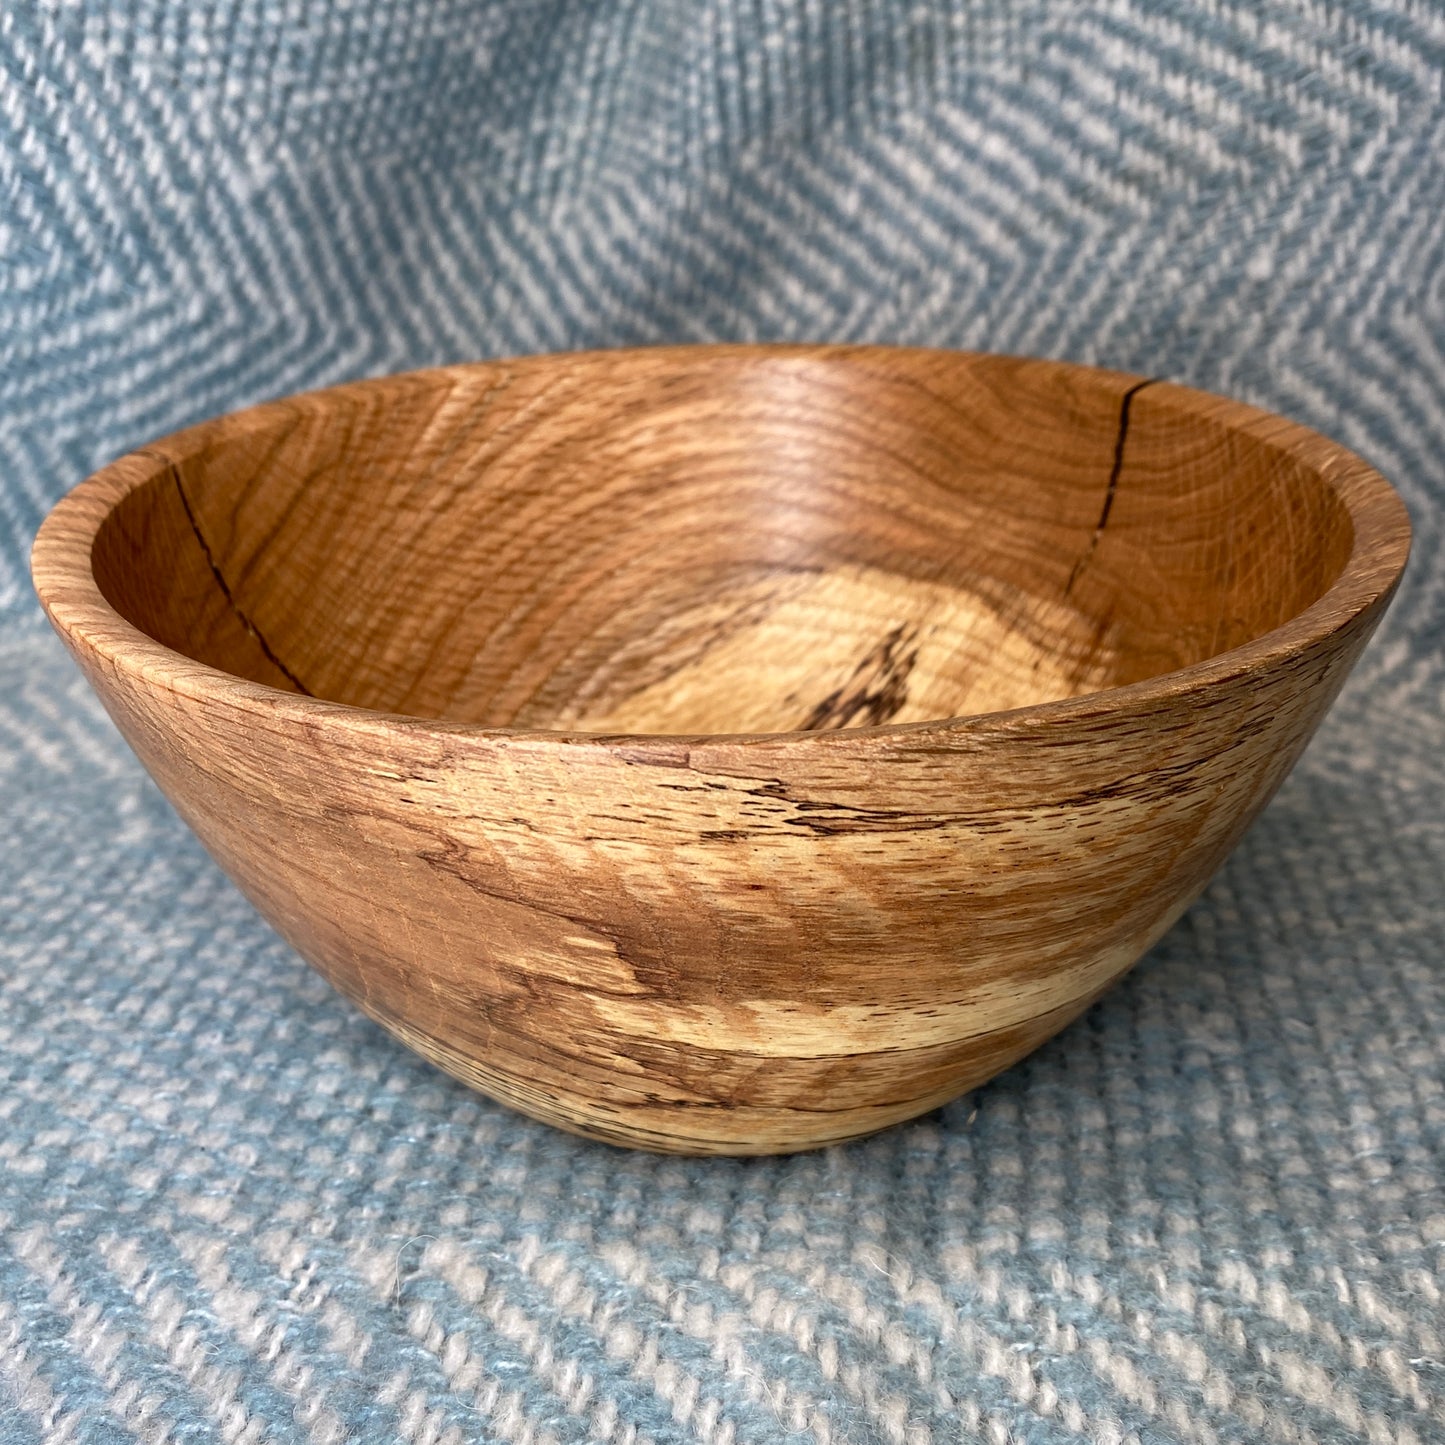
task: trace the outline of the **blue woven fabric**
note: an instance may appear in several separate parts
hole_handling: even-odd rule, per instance
[[[46,0],[0,10],[0,1247],[0,1441],[644,1442],[1272,1442],[1445,1442],[1445,89],[1445,4],[1438,0],[1105,0],[942,3],[385,0]],[[444,360],[587,345],[716,338],[852,339],[967,346],[1092,360],[1236,394],[1323,428],[1379,464],[1411,503],[1417,551],[1394,611],[1314,746],[1199,904],[1114,993],[1025,1064],[937,1115],[848,1148],[770,1161],[672,1161],[579,1142],[495,1106],[425,1066],[340,1000],[258,921],[158,796],[44,626],[26,582],[25,552],[46,505],[95,465],[157,433],[270,394]]]

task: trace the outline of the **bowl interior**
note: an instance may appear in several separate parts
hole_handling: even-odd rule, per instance
[[[125,495],[96,534],[95,579],[109,602],[143,632],[190,657],[256,681],[362,707],[497,726],[611,732],[760,732],[857,727],[963,715],[1064,698],[1173,671],[1260,636],[1318,600],[1345,566],[1354,534],[1336,492],[1288,450],[1209,411],[1172,404],[1171,389],[1110,372],[994,357],[913,351],[702,348],[589,354],[448,369],[334,389],[239,413],[156,446],[153,475]]]

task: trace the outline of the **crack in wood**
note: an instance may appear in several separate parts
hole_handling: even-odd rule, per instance
[[[1094,556],[1108,522],[1118,488],[1129,426],[1131,404],[1135,396],[1148,387],[1157,383],[1159,379],[1151,377],[1136,383],[1126,391],[1122,397],[1112,465],[1099,518],[1086,548],[1071,570],[1063,595],[1069,596],[1080,575]]]
[[[238,603],[231,590],[200,527],[182,482],[179,470],[174,462],[168,461],[168,470],[188,521],[214,578],[226,601],[241,624],[257,643],[266,657],[291,683],[300,694],[309,697],[315,696],[276,654],[266,639]]]

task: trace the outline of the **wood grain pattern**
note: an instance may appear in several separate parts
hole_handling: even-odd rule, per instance
[[[776,1152],[844,1140],[925,1111],[979,1084],[1057,1032],[1130,967],[1194,898],[1293,764],[1389,601],[1407,557],[1409,522],[1391,487],[1347,450],[1280,418],[1164,382],[1056,363],[888,348],[706,347],[539,357],[418,373],[291,398],[207,423],[126,456],[72,491],[41,528],[32,563],[42,602],[136,752],[213,854],[286,939],[373,1017],[443,1068],[529,1113],[601,1139],[685,1152]]]

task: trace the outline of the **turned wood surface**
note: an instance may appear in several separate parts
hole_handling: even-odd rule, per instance
[[[1408,519],[1389,484],[1344,448],[1281,418],[1166,382],[1057,363],[885,347],[691,347],[525,358],[358,383],[257,407],[150,444],[85,481],[52,512],[34,547],[33,576],[46,609],[137,754],[215,857],[278,930],[340,990],[427,1058],[498,1099],[593,1138],[687,1152],[774,1152],[842,1141],[931,1109],[988,1079],[1062,1028],[1134,963],[1195,897],[1296,760],[1389,601],[1408,553]]]

